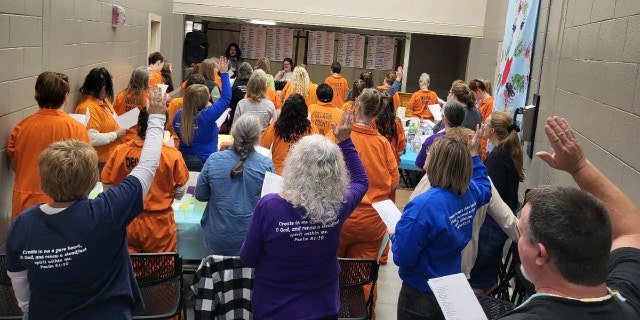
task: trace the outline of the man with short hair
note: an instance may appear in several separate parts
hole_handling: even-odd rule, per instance
[[[325,134],[332,129],[331,123],[338,124],[340,123],[340,119],[343,113],[341,109],[335,107],[331,104],[334,94],[332,89],[327,83],[323,83],[317,86],[316,93],[319,103],[309,105],[308,107],[311,123],[316,126],[321,134]]]
[[[537,293],[515,310],[501,319],[640,319],[640,212],[626,196],[585,158],[579,142],[565,119],[554,117],[548,119],[545,129],[554,153],[540,152],[535,154],[552,167],[569,173],[582,191],[571,187],[547,186],[535,189],[527,194],[519,223],[520,235],[518,246],[524,274],[535,286]]]
[[[349,90],[349,86],[347,81],[341,74],[341,64],[338,62],[334,62],[331,66],[332,75],[325,78],[324,82],[332,88],[333,92],[333,98],[331,102],[333,107],[340,108],[344,104],[347,94]]]
[[[164,65],[164,58],[160,52],[154,52],[149,55],[148,60],[148,66],[150,73],[149,83],[149,87],[152,88],[156,87],[156,85],[160,84],[164,84],[163,78],[161,72]]]

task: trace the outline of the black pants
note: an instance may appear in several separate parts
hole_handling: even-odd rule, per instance
[[[438,303],[433,293],[419,290],[403,282],[399,295],[397,307],[397,320],[443,320],[445,319]]]

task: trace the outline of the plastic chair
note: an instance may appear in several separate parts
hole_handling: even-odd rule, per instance
[[[22,312],[19,307],[13,291],[12,286],[10,279],[7,274],[7,271],[5,265],[5,255],[1,253],[0,258],[0,319],[22,319]]]
[[[517,305],[522,303],[527,297],[535,293],[535,289],[531,283],[522,276],[519,269],[521,264],[519,256],[517,243],[512,242],[503,262],[499,267],[498,272],[498,286],[488,295]],[[511,295],[509,289],[512,285],[513,280],[513,289]]]
[[[501,299],[497,299],[489,296],[482,296],[478,295],[477,297],[480,304],[487,317],[489,320],[498,319],[503,315],[508,312],[514,309],[515,307],[513,303]]]
[[[371,259],[362,259],[338,258],[341,270],[339,278],[340,294],[340,304],[339,319],[371,319],[373,312],[373,295],[378,276],[379,266],[379,261],[389,240],[389,234],[385,232],[379,251],[375,260]],[[368,298],[369,299],[365,299],[364,290],[364,286],[370,283],[372,283]]]
[[[181,319],[181,312],[186,316],[186,307],[184,302],[182,270],[182,260],[177,253],[144,253],[130,254],[134,273],[144,301],[145,307],[143,311],[134,314],[133,319],[167,319],[177,315]]]

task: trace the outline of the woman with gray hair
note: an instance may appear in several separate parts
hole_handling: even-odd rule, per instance
[[[252,311],[255,319],[337,319],[340,305],[338,277],[340,270],[336,255],[341,226],[364,196],[368,187],[368,179],[362,163],[350,138],[353,119],[352,112],[345,112],[338,127],[334,127],[334,134],[338,141],[337,145],[320,135],[306,136],[293,146],[285,162],[283,191],[278,194],[268,194],[259,201],[254,211],[240,255],[245,266],[256,268],[252,299]]]
[[[250,113],[240,117],[230,132],[234,141],[229,149],[211,154],[205,163],[197,182],[195,196],[197,200],[208,202],[201,221],[205,248],[209,254],[229,256],[237,256],[243,242],[253,210],[260,197],[262,185],[266,172],[274,172],[273,162],[268,158],[256,152],[254,146],[259,143],[262,127],[258,118]]]
[[[252,66],[247,62],[242,62],[239,66],[237,72],[235,80],[232,85],[231,89],[232,91],[232,95],[231,100],[228,107],[230,110],[227,120],[221,125],[220,129],[220,133],[229,133],[231,128],[233,125],[235,111],[239,101],[242,100],[247,92],[247,88],[248,82],[253,72]]]

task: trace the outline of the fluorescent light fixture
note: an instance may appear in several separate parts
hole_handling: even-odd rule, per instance
[[[277,24],[273,21],[267,20],[263,20],[253,19],[248,22],[252,24],[265,25],[270,25],[272,26]]]

